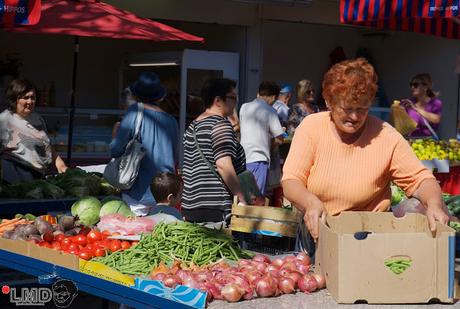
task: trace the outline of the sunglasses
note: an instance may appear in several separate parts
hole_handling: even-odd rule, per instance
[[[410,84],[410,88],[417,88],[421,85],[426,85],[423,83],[415,82],[411,82]]]

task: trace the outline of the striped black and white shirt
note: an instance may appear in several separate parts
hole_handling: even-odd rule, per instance
[[[184,135],[184,153],[183,176],[184,186],[182,198],[182,207],[185,209],[192,209],[205,208],[225,210],[231,209],[233,199],[232,194],[223,182],[222,178],[215,175],[200,155],[193,137],[193,129],[195,129],[197,141],[205,157],[216,168],[216,160],[227,156],[231,157],[237,175],[245,170],[245,156],[244,151],[237,139],[230,122],[224,117],[217,115],[213,115],[199,121],[193,121],[187,129]]]

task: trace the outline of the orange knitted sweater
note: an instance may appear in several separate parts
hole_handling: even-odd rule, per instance
[[[390,204],[390,181],[394,182],[410,196],[415,192],[424,179],[434,179],[432,172],[425,168],[416,156],[407,142],[391,125],[369,114],[363,133],[355,143],[350,145],[341,142],[333,130],[334,124],[331,119],[330,112],[322,112],[307,116],[296,130],[289,153],[283,168],[283,180],[295,179],[301,181],[311,193],[315,194],[324,204],[328,214],[337,214],[343,211],[357,210],[366,211],[388,211]]]

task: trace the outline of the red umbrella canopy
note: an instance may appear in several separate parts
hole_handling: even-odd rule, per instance
[[[190,34],[158,22],[145,18],[141,18],[130,12],[115,7],[105,3],[92,0],[71,1],[67,0],[42,1],[41,19],[37,25],[9,28],[5,30],[13,32],[59,34],[87,37],[103,37],[121,39],[136,39],[141,40],[164,41],[181,40],[203,42],[203,38]]]

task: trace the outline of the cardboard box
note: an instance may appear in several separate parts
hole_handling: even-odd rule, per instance
[[[266,206],[238,206],[235,202],[232,208],[232,215],[230,227],[232,231],[236,231],[248,233],[255,233],[270,236],[279,236],[296,237],[297,229],[301,214],[295,207],[290,209]]]
[[[448,303],[452,303],[454,299],[455,234],[453,228],[437,223],[437,234],[433,236],[428,226],[427,218],[420,214],[407,214],[401,218],[394,217],[392,213],[356,212],[345,212],[337,216],[328,216],[325,223],[320,223],[320,234],[316,256],[316,266],[319,272],[325,275],[329,292],[338,303],[353,303],[359,301],[378,304],[389,303],[424,303],[434,300]],[[400,274],[395,274],[385,265],[385,261],[392,259],[404,258],[409,260],[412,265]]]
[[[79,259],[77,256],[69,254],[59,251],[43,247],[40,247],[37,245],[29,242],[17,240],[12,240],[0,238],[0,248],[11,252],[16,253],[33,258],[47,262],[64,267],[74,270],[79,270]]]

